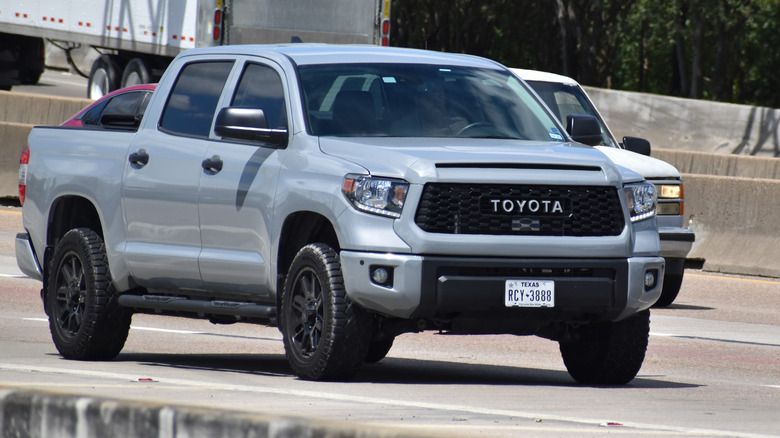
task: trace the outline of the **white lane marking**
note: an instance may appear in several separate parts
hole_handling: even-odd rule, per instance
[[[25,275],[21,274],[8,274],[0,273],[0,277],[7,278],[14,278],[27,279],[31,279],[31,278]]]
[[[131,325],[131,330],[161,332],[179,334],[206,334],[206,332],[186,330],[169,329],[165,329],[148,327],[143,327]]]
[[[649,332],[650,336],[665,337],[680,337],[684,335],[674,334],[663,333],[653,332]]]
[[[552,415],[521,411],[487,408],[472,406],[362,396],[351,394],[341,394],[308,390],[302,390],[267,387],[251,385],[221,384],[183,379],[153,377],[152,380],[157,384],[170,385],[213,390],[289,396],[307,399],[314,398],[333,401],[368,404],[464,413],[538,420],[588,424],[594,426],[598,426],[604,423],[614,423],[610,420]],[[91,370],[77,370],[65,368],[7,364],[0,363],[0,369],[11,371],[61,374],[84,377],[93,379],[97,377],[125,381],[138,381],[137,376],[125,374]],[[717,436],[747,438],[769,438],[765,435],[728,431],[681,427],[640,423],[620,422],[623,427],[666,432],[676,432],[686,434],[695,434],[713,437]]]
[[[131,325],[131,329],[135,330],[144,331],[163,332],[167,333],[182,334],[206,334],[206,332],[198,331],[185,330],[156,328]],[[31,321],[48,322],[48,319],[44,318],[23,318],[23,320]]]

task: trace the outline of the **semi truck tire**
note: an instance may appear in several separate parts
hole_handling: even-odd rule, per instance
[[[102,55],[94,61],[89,75],[87,93],[88,98],[95,100],[119,88],[121,79],[120,68],[115,56],[109,55]]]
[[[149,68],[144,60],[140,58],[133,58],[128,63],[124,69],[121,80],[121,87],[124,88],[124,87],[142,84],[146,84],[151,82],[151,77]]]

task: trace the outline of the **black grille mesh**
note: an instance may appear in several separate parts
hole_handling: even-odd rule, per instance
[[[554,185],[550,186],[519,185],[468,184],[434,183],[425,185],[415,218],[417,225],[426,232],[453,234],[574,236],[604,236],[621,234],[625,224],[617,191],[614,187]],[[485,211],[481,207],[488,199],[557,199],[567,206],[567,215],[497,214]]]

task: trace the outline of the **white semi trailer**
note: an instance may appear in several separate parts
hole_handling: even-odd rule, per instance
[[[36,84],[44,69],[44,41],[48,41],[67,51],[69,62],[71,49],[91,46],[101,54],[94,59],[89,73],[82,73],[89,78],[87,97],[94,99],[121,87],[141,83],[156,82],[173,57],[184,49],[232,44],[285,43],[299,39],[308,42],[388,45],[390,25],[390,0],[243,0],[5,0],[0,0],[0,89],[10,89],[14,84]]]

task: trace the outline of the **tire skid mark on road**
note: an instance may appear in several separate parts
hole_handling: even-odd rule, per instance
[[[583,424],[591,426],[599,426],[606,423],[611,424],[614,420],[572,417],[503,409],[486,408],[472,406],[364,396],[307,390],[267,387],[255,385],[220,384],[177,378],[154,377],[153,380],[163,385],[191,388],[275,395],[332,401],[361,404],[368,404],[464,413],[536,420]],[[128,381],[138,381],[137,376],[119,373],[91,370],[79,370],[68,368],[7,364],[0,363],[0,369],[10,371],[57,374],[61,374],[84,377]],[[674,432],[689,435],[696,435],[712,437],[760,438],[770,438],[766,435],[717,430],[670,426],[654,424],[619,422],[623,427],[653,432],[664,433]]]

